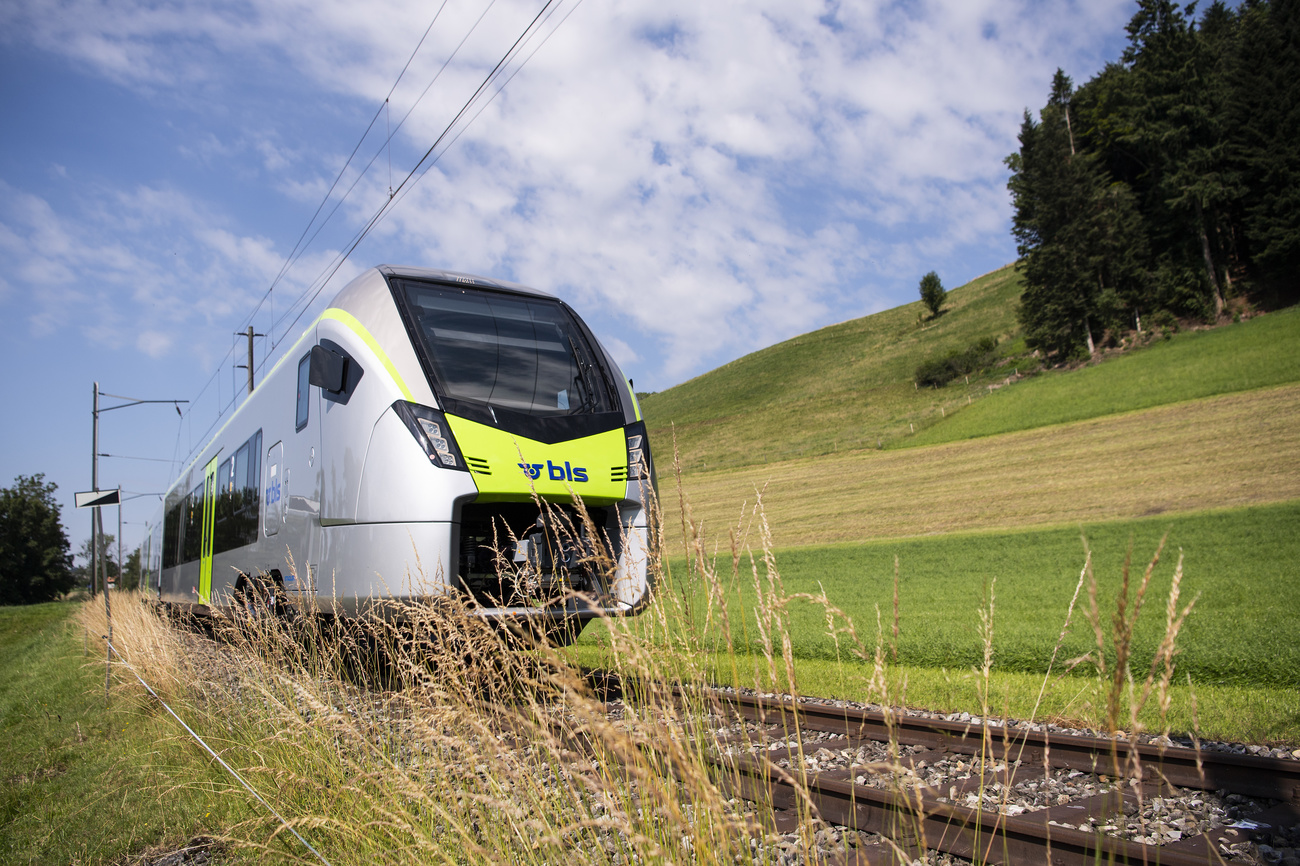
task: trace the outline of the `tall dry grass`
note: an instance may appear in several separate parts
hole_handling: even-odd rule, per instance
[[[665,522],[656,518],[649,566],[657,584],[655,603],[639,618],[604,620],[604,672],[621,686],[622,701],[612,708],[601,682],[575,665],[567,651],[524,629],[496,628],[478,618],[456,597],[385,609],[357,621],[339,621],[302,611],[291,617],[221,614],[198,631],[181,629],[152,606],[120,594],[114,608],[114,642],[124,665],[145,679],[332,863],[815,863],[820,816],[810,798],[800,716],[781,714],[782,736],[796,745],[787,771],[768,764],[767,772],[796,785],[799,828],[793,839],[776,835],[767,805],[740,773],[745,724],[727,716],[710,685],[800,694],[788,613],[796,605],[811,604],[825,612],[826,628],[861,683],[856,696],[884,707],[889,720],[907,696],[891,691],[888,669],[898,634],[897,589],[891,630],[878,619],[874,636],[864,634],[825,594],[788,593],[782,585],[760,489],[721,538],[709,539],[678,484],[679,527],[688,558],[675,569],[663,558]],[[1072,664],[1092,663],[1108,686],[1115,732],[1126,704],[1134,732],[1140,706],[1152,696],[1167,708],[1177,631],[1191,607],[1178,608],[1179,569],[1167,607],[1168,633],[1144,681],[1132,677],[1131,638],[1155,561],[1129,600],[1127,572],[1108,639],[1090,565],[1087,618],[1099,637],[1097,651]],[[271,816],[252,808],[246,820],[222,830],[236,854],[249,860],[314,860]],[[983,718],[997,714],[990,680],[996,659],[993,587],[979,617],[986,650],[979,671]],[[924,788],[901,759],[897,738],[891,735],[888,760],[872,769],[889,777],[891,789],[918,802]],[[892,850],[901,863],[926,846],[922,825],[897,826]],[[124,669],[115,679],[115,699],[136,701],[146,713],[158,710]],[[989,747],[977,758],[980,777],[1014,780]],[[91,634],[105,634],[104,612],[88,604],[79,616]],[[615,568],[607,550],[596,544],[588,555],[608,582]],[[181,735],[165,747],[208,757]],[[212,795],[248,799],[234,779]],[[737,652],[733,635],[762,646],[761,653]],[[737,590],[742,581],[753,587],[748,605]]]

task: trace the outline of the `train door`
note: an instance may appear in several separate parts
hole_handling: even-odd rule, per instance
[[[322,482],[321,525],[354,523],[358,492],[366,447],[376,418],[389,408],[372,389],[358,393],[358,386],[365,372],[355,358],[338,342],[322,337],[311,353],[309,383],[315,387],[319,398],[312,406],[319,408],[320,441],[320,469]],[[342,330],[335,322],[322,323],[320,333],[325,333],[327,324],[337,333]]]
[[[215,523],[215,515],[217,472],[219,454],[205,466],[205,477],[203,489],[202,522],[202,534],[200,550],[200,572],[198,592],[199,604],[210,604],[212,574],[213,538]]]
[[[263,508],[264,534],[268,537],[277,535],[283,522],[283,504],[281,480],[281,472],[283,464],[284,447],[282,442],[277,442],[268,449],[266,465],[265,484],[263,494]]]
[[[284,534],[280,539],[280,548],[286,552],[286,573],[295,573],[299,591],[315,592],[320,553],[320,461],[317,454],[320,447],[320,415],[310,384],[310,364],[311,352],[307,352],[299,359],[295,408],[295,431],[293,437],[286,437],[281,482],[284,513]]]

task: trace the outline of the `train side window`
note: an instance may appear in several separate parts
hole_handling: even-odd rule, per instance
[[[184,521],[184,512],[185,497],[178,493],[174,493],[166,499],[166,508],[163,533],[162,568],[167,569],[173,568],[180,564],[182,530]]]
[[[310,369],[311,353],[309,352],[300,361],[298,367],[296,415],[296,430],[301,431],[307,425],[309,417],[310,393]]]
[[[248,451],[248,463],[245,474],[241,476],[237,473],[236,482],[237,487],[242,487],[242,505],[240,527],[242,545],[252,544],[257,541],[260,496],[261,490],[260,456],[262,445],[262,433],[260,429],[246,444]]]
[[[204,482],[200,481],[185,499],[185,523],[182,535],[182,547],[181,562],[186,563],[200,560],[205,487]]]
[[[244,488],[251,486],[248,482],[248,466],[249,452],[252,441],[251,439],[237,450],[234,456],[234,467],[232,492],[238,493]]]
[[[213,553],[223,552],[237,546],[234,529],[235,507],[233,492],[233,459],[228,457],[217,470],[214,510],[213,539]]]

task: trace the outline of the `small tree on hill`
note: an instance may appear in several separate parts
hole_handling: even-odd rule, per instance
[[[935,271],[931,271],[921,278],[919,287],[921,299],[930,311],[932,318],[938,316],[945,301],[947,293],[942,284],[939,277]]]
[[[61,524],[59,505],[54,501],[55,483],[45,483],[43,473],[32,476],[18,476],[12,488],[0,489],[0,605],[28,604],[52,600],[72,588],[74,582],[68,540]]]

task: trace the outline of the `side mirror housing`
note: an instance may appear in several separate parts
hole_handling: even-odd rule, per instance
[[[310,362],[309,383],[331,393],[337,394],[344,390],[347,379],[347,371],[348,359],[321,345],[317,345],[312,348]]]

